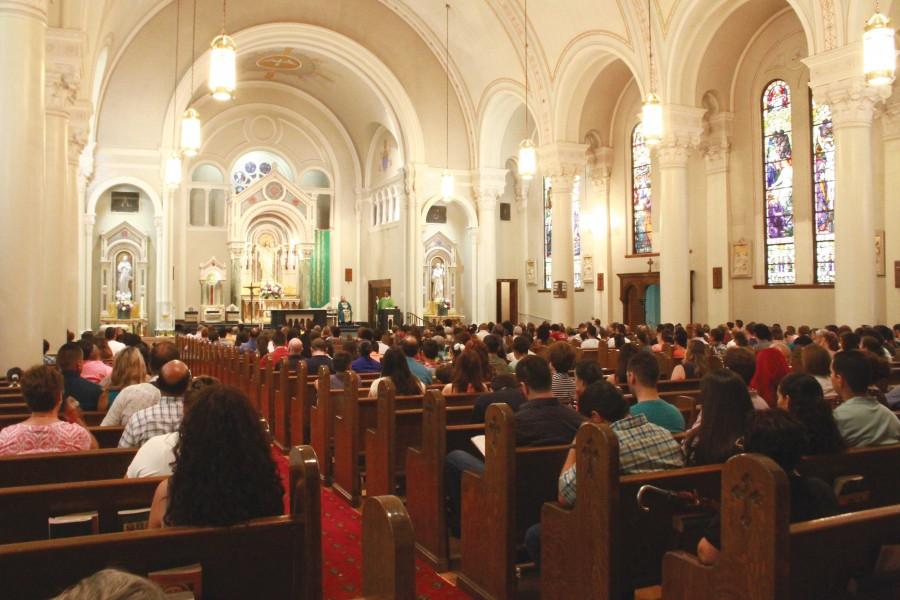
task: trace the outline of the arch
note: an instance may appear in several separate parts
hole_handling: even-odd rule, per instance
[[[132,176],[121,176],[97,182],[92,188],[88,198],[85,214],[92,215],[96,215],[96,206],[101,195],[111,188],[120,185],[130,185],[138,188],[150,198],[154,208],[154,216],[158,218],[164,214],[164,209],[160,197],[156,191],[150,184],[143,180]]]
[[[502,149],[505,133],[509,127],[515,114],[524,104],[524,88],[521,83],[510,80],[504,79],[492,82],[484,92],[479,108],[478,141],[478,148],[479,164],[483,167],[501,168],[505,158]],[[533,109],[529,106],[529,124],[536,128],[537,138],[535,142],[538,146],[542,144],[541,134]]]
[[[422,206],[420,213],[420,222],[424,224],[427,213],[430,208],[437,203],[442,201],[448,203],[457,203],[460,205],[467,217],[467,229],[478,229],[478,217],[475,208],[471,202],[462,197],[455,195],[449,198],[445,198],[439,195],[436,195],[429,198]]]

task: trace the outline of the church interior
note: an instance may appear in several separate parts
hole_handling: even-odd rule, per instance
[[[866,398],[895,417],[883,430],[900,426],[900,252],[900,95],[894,95],[900,1],[875,0],[0,0],[0,204],[3,208],[0,376],[0,505],[13,511],[0,526],[0,597],[51,597],[107,567],[121,568],[191,598],[715,598],[900,598],[897,571],[860,576],[890,563],[887,547],[900,543],[899,443],[850,443],[841,412]],[[828,523],[794,518],[796,479],[785,465],[749,450],[700,464],[690,461],[711,437],[717,369],[742,375],[727,357],[733,346],[748,346],[756,371],[740,391],[795,419],[789,377],[816,377],[822,404],[845,439],[833,455],[798,449],[799,473],[833,487],[838,508]],[[285,516],[258,518],[238,534],[215,520],[176,520],[192,420],[218,417],[232,390],[264,425],[285,478]],[[178,362],[192,383],[208,377],[229,385],[204,392],[165,429],[176,467],[171,479],[120,479],[137,451],[121,446],[146,409],[109,421],[129,366],[117,365],[126,348],[142,347],[140,386],[156,385],[154,406],[178,395],[168,380]],[[647,394],[681,410],[680,467],[655,479],[625,466],[631,447],[614,420],[582,399],[613,392],[637,407]],[[529,403],[548,364],[556,399],[571,379],[570,407],[586,422],[553,449],[523,453],[518,405],[499,395],[470,422],[480,394],[503,394],[500,370]],[[5,453],[5,428],[57,416],[87,429],[95,445],[69,464],[52,455],[44,467]],[[170,494],[162,525],[185,525],[176,549],[158,532],[119,531],[116,511],[156,506],[165,482]],[[96,545],[82,555],[76,540],[47,540],[47,520],[92,510]],[[676,548],[670,529],[688,539],[707,496],[715,499],[718,562],[707,562],[695,539]],[[85,402],[65,369],[72,348],[87,341],[79,376],[103,388],[103,401]],[[445,476],[454,451],[473,451],[471,436],[483,435],[478,475]],[[22,578],[30,566],[51,559],[74,562],[42,584]],[[631,349],[657,358],[658,397],[645,385]],[[99,592],[106,579],[71,587],[61,598],[126,598]],[[563,461],[582,481],[575,506],[563,504]],[[58,405],[38,411],[39,400],[62,372]],[[826,352],[824,372],[810,365],[802,339]],[[850,373],[865,352],[869,381],[862,388]],[[485,359],[480,379],[466,372],[469,354]],[[462,529],[452,511],[454,485],[461,496]],[[36,520],[44,531],[31,538],[23,522]],[[783,346],[775,367],[764,353]]]

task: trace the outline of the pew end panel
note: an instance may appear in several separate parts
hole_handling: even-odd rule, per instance
[[[368,497],[363,505],[362,524],[362,545],[363,567],[362,592],[365,596],[371,598],[389,598],[397,600],[415,600],[415,545],[412,524],[405,507],[400,499],[394,496]]]
[[[334,445],[333,490],[355,507],[360,505],[361,485],[359,468],[360,448],[360,402],[354,399],[358,396],[359,377],[351,372],[342,375],[344,384],[343,400],[340,404],[340,414],[334,416]]]

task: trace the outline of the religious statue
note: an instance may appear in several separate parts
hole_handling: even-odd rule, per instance
[[[266,238],[258,247],[258,261],[260,273],[260,282],[266,282],[275,281],[275,250],[270,239]]]
[[[130,285],[132,278],[132,267],[128,255],[124,253],[117,266],[118,277],[117,286],[117,292],[123,296],[127,294],[130,299],[131,293]]]
[[[444,279],[445,271],[443,262],[439,259],[433,264],[431,273],[432,285],[432,300],[436,301],[440,301],[444,299]]]
[[[341,296],[340,302],[338,304],[337,308],[338,316],[338,320],[339,324],[344,324],[352,321],[352,305],[348,302],[344,296]]]

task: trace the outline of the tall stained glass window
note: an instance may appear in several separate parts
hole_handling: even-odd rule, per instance
[[[651,218],[652,210],[651,164],[650,149],[645,142],[642,132],[642,124],[637,124],[632,133],[632,186],[633,254],[644,254],[652,252],[652,222]]]
[[[550,289],[552,284],[552,205],[551,200],[552,186],[550,177],[543,177],[543,213],[544,233],[543,237],[544,251],[544,289]]]
[[[834,259],[835,255],[834,218],[835,186],[835,149],[831,110],[829,106],[812,102],[813,193],[815,260],[815,284],[833,283],[835,279]]]
[[[766,282],[772,285],[796,283],[793,208],[792,133],[790,88],[785,81],[775,80],[768,85],[762,95],[761,107],[762,111],[764,158]]]
[[[581,215],[580,206],[580,199],[582,180],[581,176],[576,176],[574,180],[572,192],[572,200],[573,245],[574,279],[574,289],[583,289],[582,272],[581,227],[580,219]]]

